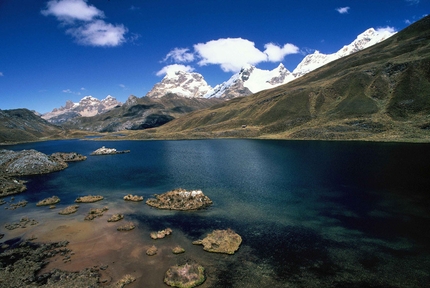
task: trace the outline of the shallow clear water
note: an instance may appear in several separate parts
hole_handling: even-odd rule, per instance
[[[161,287],[164,273],[170,265],[194,260],[205,266],[208,279],[201,287],[426,287],[430,281],[430,176],[430,145],[424,144],[300,141],[246,140],[132,141],[115,142],[70,140],[33,143],[4,147],[11,150],[34,149],[48,154],[56,152],[77,152],[88,156],[87,161],[71,163],[66,170],[46,175],[28,177],[27,191],[14,197],[16,202],[23,198],[30,202],[26,207],[10,211],[0,209],[0,233],[5,233],[4,241],[34,233],[54,231],[74,221],[80,223],[88,207],[109,206],[109,215],[116,211],[123,212],[128,220],[138,223],[138,228],[125,236],[106,226],[105,219],[96,221],[103,227],[99,238],[113,238],[112,243],[124,241],[124,246],[145,247],[152,244],[148,232],[171,227],[174,232],[171,238],[156,242],[162,252],[150,259],[139,250],[113,248],[99,258],[121,264],[139,279],[128,287]],[[127,194],[139,194],[146,198],[180,187],[187,189],[200,189],[215,202],[209,209],[193,212],[159,211],[142,203],[125,203],[121,198]],[[191,241],[201,238],[214,229],[234,229],[244,239],[241,248],[232,256],[206,253],[200,246],[191,246]],[[98,193],[106,198],[101,202],[81,205],[80,212],[66,218],[57,216],[57,210],[72,204],[76,197]],[[4,229],[4,224],[19,220],[23,215],[35,218],[41,224],[32,231],[10,232]],[[132,151],[127,154],[89,157],[89,153],[103,146]],[[36,207],[34,203],[53,194],[59,196],[61,201],[54,210]],[[171,256],[167,248],[178,243],[185,247],[187,252],[179,256]]]

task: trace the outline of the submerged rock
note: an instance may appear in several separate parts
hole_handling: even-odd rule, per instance
[[[131,151],[129,150],[119,151],[114,148],[107,148],[104,146],[102,146],[102,147],[92,152],[90,155],[110,155],[119,154],[128,153]]]
[[[53,197],[46,198],[40,201],[35,205],[37,206],[47,206],[56,204],[60,202],[60,198],[56,196],[51,196]]]
[[[42,244],[24,241],[17,245],[13,245],[12,248],[4,247],[6,250],[0,253],[0,286],[3,287],[98,287],[98,281],[100,275],[96,269],[86,269],[76,272],[68,272],[55,269],[41,273],[42,268],[46,266],[50,258],[59,255],[65,256],[65,260],[70,254],[71,250],[66,248],[68,241]]]
[[[19,228],[26,228],[28,224],[29,225],[37,225],[38,223],[37,221],[33,219],[29,219],[28,217],[22,217],[20,220],[20,222],[10,224],[6,224],[5,227],[5,228],[9,230],[13,230]]]
[[[161,239],[168,235],[170,235],[172,233],[172,229],[170,228],[166,228],[166,229],[156,232],[152,232],[150,233],[150,237],[155,240],[157,239]]]
[[[86,196],[79,197],[74,201],[77,203],[91,203],[103,200],[105,198],[102,196],[98,195],[94,196],[92,195],[88,195]]]
[[[157,254],[158,248],[157,250],[156,246],[152,245],[154,246],[151,246],[148,250],[147,248],[146,254],[149,256],[153,256]]]
[[[171,267],[167,270],[165,274],[164,281],[167,285],[174,287],[188,288],[195,287],[203,283],[206,279],[204,273],[204,267],[196,263],[190,264],[186,263],[185,265],[180,266],[176,265]]]
[[[205,251],[219,253],[234,254],[238,250],[242,240],[241,236],[236,233],[230,229],[225,230],[215,230],[211,233],[206,236],[203,240],[198,240],[193,242],[193,244],[198,245],[203,245],[203,248]]]
[[[136,202],[143,201],[144,197],[143,199],[143,196],[134,195],[130,194],[127,195],[122,198],[127,201],[132,201]]]
[[[213,204],[209,197],[205,196],[201,190],[188,191],[184,189],[179,188],[159,195],[155,195],[156,199],[152,198],[147,200],[146,203],[150,206],[155,207],[160,209],[181,210],[195,210],[203,208]]]
[[[76,212],[79,206],[80,205],[72,205],[70,206],[69,206],[60,211],[58,214],[63,215],[68,215]]]
[[[185,249],[180,246],[177,246],[172,249],[172,253],[176,254],[180,254],[185,252]]]
[[[115,287],[122,288],[126,285],[131,283],[135,281],[136,279],[136,278],[129,274],[127,274],[116,283]]]
[[[121,220],[125,217],[124,216],[123,214],[115,214],[113,215],[106,221],[111,222],[116,222]]]
[[[127,224],[117,227],[117,231],[129,231],[134,229],[135,228],[135,224],[131,222],[127,223]]]
[[[14,210],[20,207],[25,207],[27,205],[28,201],[24,200],[23,200],[16,203],[12,203],[8,206],[10,207],[5,207],[5,209],[10,210]]]
[[[108,210],[108,207],[104,207],[102,208],[91,208],[89,212],[85,218],[83,219],[86,220],[92,220],[98,217],[104,216],[103,215],[103,213]]]

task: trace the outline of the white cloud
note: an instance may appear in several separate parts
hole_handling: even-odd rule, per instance
[[[74,94],[77,95],[81,95],[81,93],[79,92],[75,92],[69,89],[65,89],[61,91],[64,93]]]
[[[0,72],[0,77],[4,76],[3,72]]]
[[[390,34],[395,33],[398,31],[393,27],[388,26],[384,27],[380,27],[376,29],[376,32],[381,33],[388,33]]]
[[[336,11],[340,13],[341,14],[347,14],[350,8],[351,7],[338,7],[340,8],[336,8]]]
[[[272,43],[269,43],[264,46],[265,47],[265,51],[264,52],[267,56],[268,57],[268,61],[273,62],[279,62],[283,60],[286,55],[291,54],[295,54],[299,52],[299,48],[298,47],[294,45],[289,43],[285,44],[282,48]]]
[[[160,71],[159,71],[155,74],[158,76],[162,76],[166,74],[172,75],[173,74],[179,71],[190,72],[194,71],[194,68],[188,65],[177,64],[174,64],[163,67]]]
[[[87,89],[83,87],[82,86],[80,90],[85,91]]]
[[[66,30],[66,34],[72,35],[76,42],[82,45],[97,46],[116,46],[120,45],[126,41],[124,36],[128,30],[122,24],[114,25],[99,19],[105,17],[104,12],[91,5],[87,5],[87,0],[52,0],[47,3],[46,10],[42,10],[41,13],[45,16],[54,15],[63,25],[71,27]]]
[[[201,60],[197,64],[203,66],[210,64],[220,65],[222,70],[225,72],[238,72],[245,64],[257,65],[258,63],[270,61],[271,62],[277,62],[282,60],[286,55],[291,54],[298,53],[299,49],[294,44],[286,44],[282,47],[269,43],[265,45],[265,51],[262,51],[256,48],[254,42],[240,38],[222,38],[220,39],[194,45],[195,52]]]
[[[102,20],[97,20],[84,25],[68,29],[65,33],[72,35],[79,44],[93,46],[117,46],[122,44],[125,40],[124,34],[128,31],[122,24],[116,26],[106,22]]]
[[[194,59],[194,54],[189,52],[188,53],[189,49],[187,48],[174,48],[173,50],[169,52],[163,60],[164,62],[168,60],[168,59],[172,59],[175,62],[183,63],[192,62]]]
[[[104,17],[104,13],[102,11],[91,5],[88,5],[86,0],[52,0],[47,3],[46,10],[42,10],[41,13],[46,16],[51,15],[55,16],[59,21],[71,22],[75,20],[90,21],[97,17]]]

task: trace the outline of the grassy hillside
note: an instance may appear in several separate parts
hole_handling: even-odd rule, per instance
[[[195,112],[174,120],[158,128],[131,133],[127,137],[138,139],[157,138],[174,138],[251,137],[293,139],[350,139],[428,141],[430,137],[430,17],[426,17],[384,41],[369,48],[326,65],[290,83],[246,97],[238,98]]]

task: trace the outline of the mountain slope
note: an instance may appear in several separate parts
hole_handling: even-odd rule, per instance
[[[61,136],[65,132],[59,127],[51,124],[28,109],[14,109],[12,110],[0,110],[0,143],[6,144],[11,143],[31,141],[35,141],[42,138],[49,139],[53,139]]]
[[[426,140],[430,139],[430,57],[430,17],[428,16],[382,42],[361,51],[332,62],[287,84],[246,97],[237,98],[204,110],[195,112],[175,120],[151,132],[151,137],[168,138],[231,137],[263,137],[293,139],[351,139],[402,140],[409,139]],[[148,138],[144,133],[137,133],[130,137],[141,138]]]
[[[218,99],[186,98],[172,94],[168,94],[160,98],[155,98],[145,97],[139,98],[135,96],[130,96],[124,105],[114,108],[107,112],[91,117],[78,117],[63,123],[62,126],[69,129],[76,129],[99,132],[112,132],[126,130],[138,130],[151,128],[160,126],[172,120],[185,114],[199,109],[203,109],[222,102],[224,100]]]

